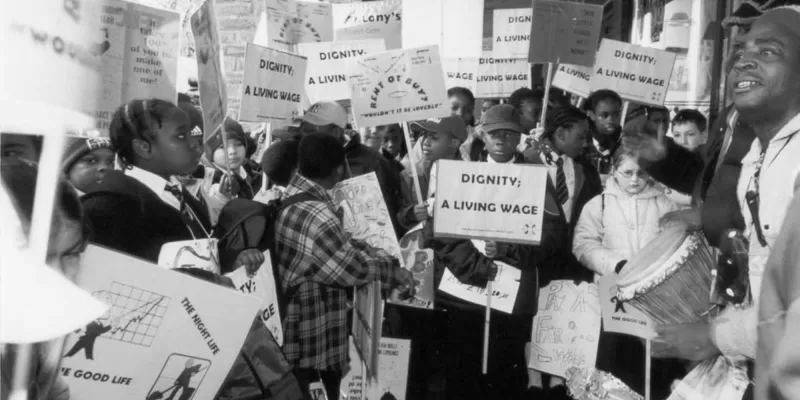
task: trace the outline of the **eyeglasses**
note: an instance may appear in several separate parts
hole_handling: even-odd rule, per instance
[[[632,171],[630,170],[625,171],[621,170],[616,171],[623,177],[627,179],[631,179],[635,176],[639,178],[643,179],[648,177],[648,174],[643,170]]]

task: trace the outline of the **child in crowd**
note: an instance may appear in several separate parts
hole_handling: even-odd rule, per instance
[[[0,159],[4,163],[13,159],[23,159],[35,162],[38,162],[42,146],[42,136],[2,132],[0,135]]]
[[[587,156],[602,175],[608,175],[612,167],[612,157],[619,146],[621,137],[621,115],[623,104],[622,100],[616,92],[606,89],[593,92],[587,99],[584,109],[595,127],[591,130],[593,147]]]
[[[261,165],[265,182],[262,183],[261,190],[262,195],[257,195],[256,200],[267,203],[271,200],[278,199],[281,197],[297,169],[299,140],[282,140],[271,145],[266,151],[262,160]]]
[[[97,137],[98,138],[73,138],[67,144],[62,162],[62,170],[69,181],[78,192],[80,196],[91,191],[101,183],[106,173],[114,169],[115,154],[112,148],[110,139]]]
[[[543,92],[524,87],[516,90],[509,96],[508,103],[514,107],[520,115],[522,119],[523,132],[526,133],[533,129],[538,125],[543,107]]]
[[[524,129],[522,123],[522,119],[521,115],[516,108],[508,104],[502,104],[490,108],[484,115],[481,122],[480,129],[484,136],[485,146],[479,157],[479,161],[499,164],[506,163],[524,163],[523,155],[517,151]]]
[[[664,107],[650,106],[644,106],[631,114],[632,118],[625,122],[622,130],[624,135],[631,135],[644,134],[653,137],[658,135],[659,130],[668,131],[670,120],[670,114],[668,109]]]
[[[669,212],[677,210],[679,206],[672,202],[639,166],[634,154],[621,147],[615,154],[612,174],[602,194],[588,202],[581,213],[575,232],[573,246],[574,254],[582,264],[595,273],[595,282],[601,276],[618,274],[628,260],[661,232],[660,219]],[[640,339],[628,335],[603,332],[600,340],[597,367],[612,374],[640,393],[644,390],[644,346]],[[653,371],[660,371],[653,378],[653,398],[664,398],[669,395],[670,384],[675,377],[669,371],[682,372],[680,365],[664,361],[654,360],[658,365]]]
[[[246,154],[247,139],[241,124],[230,118],[226,118],[223,133],[226,137],[227,149],[221,145],[212,151],[212,159],[215,170],[210,191],[211,196],[226,196],[230,199],[235,198],[253,199],[254,195],[260,190],[262,182],[260,171],[256,170],[248,161]],[[223,187],[227,184],[231,184],[232,188],[229,192]]]
[[[473,128],[477,122],[474,115],[476,101],[474,95],[469,89],[462,87],[453,87],[448,89],[447,93],[451,109],[451,115],[459,116],[467,127],[467,137],[460,149],[462,159],[469,161],[477,160],[478,153],[482,150],[484,144],[482,140]],[[412,129],[412,151],[414,160],[418,160],[422,159],[422,155],[421,142],[418,140],[414,143],[413,138],[416,129]],[[409,168],[410,164],[410,156],[403,158],[402,164],[405,168]]]
[[[701,146],[705,144],[707,140],[707,120],[705,116],[697,110],[691,109],[684,109],[678,111],[672,121],[672,135],[675,142],[679,145],[691,151],[695,151]]]
[[[380,150],[382,155],[389,160],[398,172],[403,171],[404,168],[401,162],[407,153],[404,137],[403,128],[398,124],[378,126],[377,131],[380,134],[381,144]]]
[[[199,142],[191,137],[192,127],[186,113],[172,103],[157,99],[131,101],[119,107],[114,114],[110,127],[111,143],[124,167],[123,171],[108,171],[103,180],[92,193],[87,193],[82,199],[87,218],[94,230],[94,241],[100,245],[156,263],[162,246],[169,242],[210,238],[211,226],[207,210],[202,200],[193,196],[177,181],[177,176],[190,174],[196,170],[202,153]]]

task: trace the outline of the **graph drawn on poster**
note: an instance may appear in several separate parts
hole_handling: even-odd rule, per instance
[[[168,357],[166,361],[148,394],[145,400],[169,399],[190,400],[201,384],[211,364],[210,360],[193,357],[181,354],[173,353]]]
[[[123,342],[149,347],[156,335],[170,303],[170,298],[163,295],[118,282],[112,282],[108,291],[99,291],[92,293],[96,297],[107,302],[111,307],[105,316],[99,319],[106,319],[111,327],[107,334],[102,335],[102,337]]]

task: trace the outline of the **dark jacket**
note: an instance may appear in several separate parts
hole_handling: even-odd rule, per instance
[[[169,242],[193,239],[188,227],[180,212],[163,201],[158,195],[136,179],[127,176],[121,171],[110,171],[105,176],[102,182],[95,191],[88,193],[81,199],[86,217],[92,229],[92,242],[157,264],[161,246]],[[194,210],[206,230],[212,231],[206,207],[202,206],[198,200],[184,191],[185,202]],[[194,235],[200,238],[206,237],[198,227]]]
[[[393,168],[396,173],[399,174],[404,170],[404,167],[398,158],[393,157],[388,151],[382,148],[381,147],[380,153],[384,158],[388,160],[390,164]]]
[[[752,129],[740,122],[736,122],[734,127],[730,127],[732,106],[724,112],[725,118],[720,118],[710,132],[708,143],[694,152],[684,149],[670,139],[668,142],[667,157],[662,161],[645,166],[648,173],[656,180],[673,189],[683,193],[691,194],[695,202],[702,202],[702,224],[705,235],[711,245],[717,246],[721,235],[729,229],[744,230],[744,220],[737,200],[736,189],[742,165],[741,161],[750,149],[755,136]],[[730,128],[735,130],[727,152],[723,156],[722,162],[717,168],[726,132]]]
[[[543,219],[543,230],[541,243],[537,248],[537,262],[539,269],[540,288],[555,280],[560,279],[593,282],[593,273],[579,263],[572,251],[573,233],[583,207],[593,198],[602,193],[603,187],[597,170],[583,156],[573,160],[575,168],[575,191],[570,219],[568,223],[561,205],[557,202],[555,183],[548,177],[545,199],[545,213]],[[525,161],[530,164],[543,165],[540,154],[544,150],[540,145],[534,145],[524,152]]]
[[[239,189],[237,193],[237,197],[252,200],[261,188],[263,180],[259,167],[252,161],[250,160],[242,165],[246,174],[246,179],[237,173],[233,174]],[[212,184],[218,184],[221,182],[224,172],[215,166]]]

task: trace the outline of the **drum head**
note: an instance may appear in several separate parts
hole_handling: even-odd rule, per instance
[[[685,227],[674,227],[664,231],[641,249],[634,257],[626,263],[619,275],[618,280],[619,296],[621,300],[629,300],[634,297],[638,289],[644,287],[652,287],[655,280],[663,280],[668,269],[673,267],[668,261],[683,246],[690,234]]]

